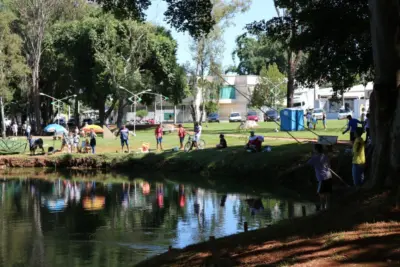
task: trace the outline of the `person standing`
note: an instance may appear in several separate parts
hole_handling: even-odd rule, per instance
[[[28,122],[26,130],[26,135],[28,139],[31,135],[31,126]]]
[[[326,115],[324,111],[322,116],[322,120],[323,126],[325,131],[327,127],[325,126],[327,126]]]
[[[200,141],[202,130],[202,126],[197,122],[196,121],[194,128],[194,136],[191,148],[190,151],[193,147],[197,147],[195,148],[198,149],[198,145]]]
[[[121,144],[121,148],[122,154],[124,151],[125,144],[128,150],[128,154],[130,152],[129,143],[129,129],[127,129],[125,125],[122,125],[122,127],[119,132]]]
[[[183,145],[184,140],[186,135],[186,132],[182,125],[183,124],[179,124],[178,129],[178,133],[180,144],[180,149],[182,150],[184,146]]]
[[[92,128],[89,135],[90,139],[90,146],[92,150],[92,154],[95,154],[95,150],[97,142],[96,143],[96,138],[97,136],[93,129]]]
[[[25,121],[22,126],[22,136],[26,136],[26,133],[27,125]]]
[[[329,159],[327,155],[323,153],[323,146],[320,144],[315,144],[314,149],[314,154],[308,162],[309,165],[313,166],[315,170],[315,174],[318,182],[317,192],[320,197],[321,209],[327,209],[329,206],[330,198],[332,191],[332,175],[330,169]]]
[[[73,137],[73,146],[75,150],[77,153],[80,152],[79,146],[80,142],[79,129],[77,134],[76,131]]]
[[[79,135],[79,128],[77,127],[75,127],[75,135]]]
[[[342,133],[345,134],[350,130],[350,140],[353,144],[356,138],[356,133],[358,124],[363,124],[357,119],[355,119],[350,115],[347,116],[348,121],[348,125],[346,130]]]
[[[155,134],[157,145],[157,150],[161,149],[162,152],[163,150],[162,144],[163,134],[163,129],[160,123],[156,128],[155,130]]]
[[[362,134],[363,132],[361,128],[358,128],[355,133],[356,137],[353,147],[352,171],[352,173],[354,184],[357,189],[362,185],[364,177],[365,155],[365,143],[363,139],[362,138]]]
[[[15,138],[18,134],[18,125],[15,121],[13,125],[12,124],[12,128],[13,136],[15,136]]]
[[[370,115],[368,112],[366,115],[365,123],[364,121],[364,126],[366,133],[366,140],[364,141],[368,142],[370,138]]]

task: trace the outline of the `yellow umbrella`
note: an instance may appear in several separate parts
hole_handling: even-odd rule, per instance
[[[102,127],[97,125],[88,125],[86,126],[82,129],[86,132],[91,132],[89,131],[94,130],[95,133],[103,133],[104,131]]]

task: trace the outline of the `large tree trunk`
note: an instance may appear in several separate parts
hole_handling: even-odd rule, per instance
[[[398,35],[400,31],[399,25],[399,3],[394,1],[373,0],[369,0],[371,15],[371,29],[375,68],[375,78],[374,89],[370,99],[371,133],[373,150],[371,163],[369,170],[369,187],[376,187],[380,188],[385,182],[390,181],[393,185],[397,185],[400,172],[400,94],[398,94],[398,90],[400,82],[399,71],[400,63],[399,50],[400,40]]]
[[[287,92],[287,107],[293,107],[294,90],[295,80],[295,68],[296,70],[294,59],[293,60],[294,55],[293,55],[292,51],[289,50],[288,53],[288,73]]]
[[[117,126],[119,129],[122,125],[123,116],[123,114],[124,116],[123,111],[126,105],[125,104],[125,99],[121,97],[119,100],[118,110],[117,115]]]
[[[41,132],[41,119],[40,106],[39,77],[39,62],[38,60],[34,62],[34,65],[32,71],[32,92],[34,109],[35,119],[35,123],[34,128],[35,126],[35,132],[37,133]]]

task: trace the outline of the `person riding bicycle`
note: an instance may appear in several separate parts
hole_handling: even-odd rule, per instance
[[[196,121],[194,128],[194,136],[191,148],[190,147],[190,151],[193,147],[196,147],[198,150],[198,143],[200,140],[202,130],[202,126],[197,123]]]

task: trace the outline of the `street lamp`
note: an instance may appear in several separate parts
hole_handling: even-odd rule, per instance
[[[132,95],[132,97],[128,99],[132,102],[133,102],[134,108],[134,131],[133,135],[136,136],[136,110],[137,100],[139,95],[144,94],[151,91],[151,89],[148,89],[141,92],[135,94],[131,92],[122,86],[119,86],[120,89],[124,90]]]
[[[76,94],[72,95],[59,99],[56,98],[51,96],[44,93],[39,93],[40,95],[48,97],[52,99],[56,104],[57,102],[57,124],[59,124],[60,106],[60,102],[61,104],[63,100],[66,100],[70,98],[76,98],[77,96]],[[68,103],[68,119],[70,116],[70,107]]]

